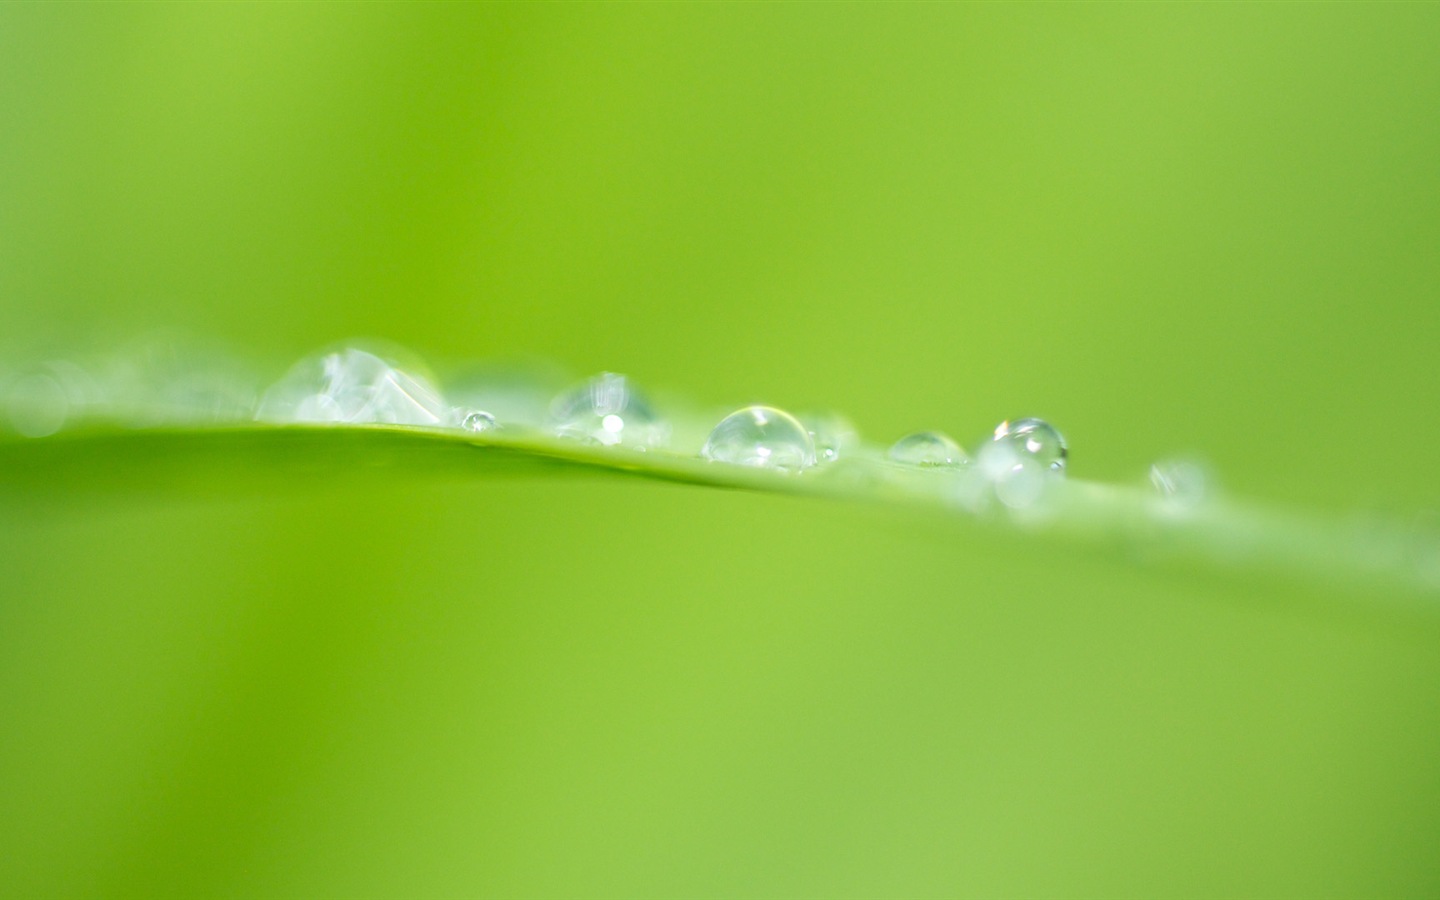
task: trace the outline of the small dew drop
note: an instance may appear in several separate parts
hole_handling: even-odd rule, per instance
[[[888,455],[891,460],[904,464],[926,467],[957,467],[969,464],[969,458],[961,446],[950,437],[940,432],[925,431],[911,434],[901,438],[890,448]]]
[[[52,360],[26,367],[0,385],[0,427],[7,423],[15,432],[27,437],[45,437],[85,420],[104,416],[112,411],[104,378],[96,374],[90,366],[83,366],[68,360]]]
[[[491,414],[508,429],[512,427],[525,430],[548,430],[551,426],[549,412],[551,401],[568,383],[567,376],[552,365],[526,360],[487,363],[479,362],[462,369],[452,378],[446,380],[444,390],[447,400],[469,410],[483,410]]]
[[[994,431],[994,443],[1007,446],[1017,454],[1022,454],[1053,472],[1064,473],[1067,464],[1068,447],[1061,433],[1044,420],[1036,418],[1024,418],[1012,422],[1004,421]]]
[[[669,435],[667,425],[654,411],[648,401],[625,376],[611,373],[602,373],[561,393],[551,404],[551,417],[556,433],[563,437],[612,446],[619,445],[641,450],[665,445]]]
[[[338,351],[311,356],[298,363],[278,382],[267,391],[256,418],[278,422],[420,425],[425,426],[453,424],[450,407],[444,404],[438,391],[423,376],[401,370],[388,360],[360,349],[350,347]]]
[[[826,463],[833,462],[850,453],[858,444],[860,439],[858,431],[848,419],[834,412],[813,412],[799,415],[798,418],[809,432],[814,446],[817,463]]]
[[[717,462],[795,472],[814,465],[816,461],[815,449],[809,432],[796,418],[777,408],[757,405],[746,407],[727,416],[713,429],[702,451],[702,457]]]
[[[1164,460],[1151,465],[1149,472],[1150,483],[1157,495],[1167,504],[1176,507],[1187,508],[1196,507],[1208,499],[1213,489],[1209,475],[1205,467],[1191,460]]]
[[[21,435],[27,437],[44,437],[56,433],[64,425],[69,414],[70,404],[66,391],[59,381],[49,373],[38,372],[23,377],[10,386],[6,398],[8,416],[11,426]]]
[[[473,433],[480,433],[490,431],[499,427],[496,418],[488,412],[478,410],[472,411],[461,410],[462,415],[459,417],[461,429]]]

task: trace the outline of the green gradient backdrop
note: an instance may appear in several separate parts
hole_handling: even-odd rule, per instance
[[[1067,431],[1078,477],[1134,480],[1157,455],[1203,453],[1235,492],[1308,508],[1413,513],[1437,506],[1440,295],[1440,5],[105,5],[0,5],[0,345],[10,355],[67,351],[173,325],[221,338],[276,367],[316,345],[357,333],[391,338],[437,360],[539,354],[581,371],[611,368],[702,401],[839,407],[878,441],[927,426],[971,439],[1008,415],[1040,413]],[[169,498],[4,511],[0,876],[21,893],[472,894],[1426,893],[1437,888],[1437,630],[1301,612],[1314,596],[1297,588],[1212,576],[1189,580],[951,524],[641,484],[444,484],[422,476],[220,502]]]

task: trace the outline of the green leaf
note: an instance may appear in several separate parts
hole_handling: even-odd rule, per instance
[[[661,451],[647,452],[591,445],[524,430],[471,435],[451,430],[394,426],[258,426],[149,429],[90,428],[40,440],[0,440],[0,489],[13,498],[48,504],[82,492],[168,492],[179,496],[283,488],[315,479],[362,479],[379,471],[408,478],[459,478],[600,476],[635,477],[711,488],[737,489],[912,508],[1026,532],[1036,541],[1065,541],[1128,556],[1141,565],[1180,564],[1305,580],[1353,590],[1360,604],[1404,607],[1440,617],[1440,533],[1379,518],[1339,520],[1288,513],[1230,499],[1177,503],[1148,490],[1054,477],[1043,501],[1030,508],[1009,509],[993,497],[993,487],[973,472],[886,464],[873,453],[796,474],[722,464]]]

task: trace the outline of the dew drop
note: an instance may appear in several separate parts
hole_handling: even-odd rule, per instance
[[[796,472],[815,464],[815,449],[809,433],[799,421],[788,413],[772,407],[755,405],[743,408],[724,418],[712,431],[702,451],[702,456],[707,459],[731,464]]]
[[[22,377],[9,387],[6,398],[6,406],[10,423],[16,432],[26,437],[43,437],[56,433],[64,425],[70,410],[69,398],[60,382],[51,373],[37,372]]]
[[[1016,454],[1032,460],[1054,472],[1063,473],[1066,467],[1068,449],[1065,440],[1058,430],[1043,420],[1036,418],[1024,418],[1012,422],[1004,421],[994,431],[994,444],[1008,446]]]
[[[0,399],[5,419],[13,430],[25,437],[44,437],[55,433],[80,421],[106,413],[108,399],[103,382],[91,369],[67,360],[53,360],[26,367],[0,388]]]
[[[1057,471],[1015,442],[1002,439],[983,445],[978,453],[975,469],[979,477],[973,488],[973,500],[984,506],[986,494],[992,494],[1003,506],[1015,511],[1031,509],[1039,506]]]
[[[611,373],[602,373],[561,393],[551,404],[551,417],[557,434],[563,437],[596,442],[608,446],[623,446],[641,450],[664,445],[668,439],[668,428],[644,397],[625,376]]]
[[[1212,490],[1211,480],[1205,467],[1195,461],[1183,460],[1162,460],[1151,466],[1149,472],[1150,481],[1157,495],[1167,504],[1175,507],[1186,508],[1197,506],[1207,499]]]
[[[266,391],[256,418],[277,422],[419,425],[423,426],[452,424],[452,411],[442,400],[438,391],[424,376],[402,370],[390,361],[360,349],[350,347],[333,352],[317,354],[300,361],[278,382]]]
[[[859,433],[853,424],[843,416],[833,412],[815,412],[801,415],[797,417],[809,432],[814,447],[817,464],[832,462],[851,452],[859,444]]]
[[[550,428],[550,402],[567,385],[569,378],[555,366],[532,360],[514,360],[509,362],[473,363],[443,385],[446,398],[466,410],[484,410],[492,415],[507,428],[538,430]]]
[[[1040,462],[1024,457],[1018,457],[1013,465],[999,478],[994,480],[995,497],[1005,506],[1012,510],[1028,510],[1038,506],[1051,480],[1051,471],[1046,469]]]
[[[461,429],[473,433],[480,433],[490,431],[499,427],[496,418],[488,412],[478,410],[470,411],[461,409],[458,416]]]
[[[891,460],[910,465],[928,467],[956,467],[968,464],[969,458],[961,446],[947,435],[933,431],[924,431],[911,434],[901,438],[890,448],[888,455]]]

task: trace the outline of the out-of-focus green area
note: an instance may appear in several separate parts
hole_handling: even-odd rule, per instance
[[[373,333],[440,360],[538,354],[582,372],[610,368],[706,402],[839,407],[876,440],[936,427],[970,442],[1005,417],[1040,413],[1067,432],[1077,477],[1132,481],[1158,456],[1198,452],[1233,492],[1324,512],[1377,509],[1408,516],[1440,505],[1436,295],[1440,295],[1440,7],[1432,5],[8,5],[0,6],[0,349],[5,357],[71,352],[174,326],[224,340],[275,367],[334,338]],[[20,895],[1354,895],[1434,893],[1440,812],[1440,629],[1426,619],[1375,621],[1273,578],[1160,571],[974,527],[867,509],[630,482],[486,481],[379,472],[369,480],[219,499],[170,495],[0,507],[0,881]]]

